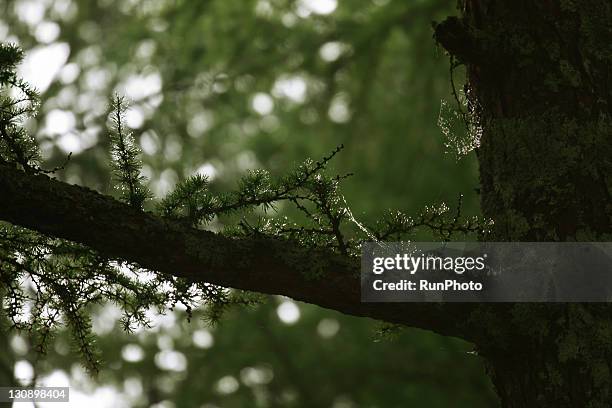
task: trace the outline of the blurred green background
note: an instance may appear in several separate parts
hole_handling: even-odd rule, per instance
[[[143,151],[144,172],[156,197],[162,197],[178,180],[195,173],[207,174],[218,191],[234,188],[237,177],[248,169],[265,168],[279,175],[306,158],[320,158],[341,143],[347,148],[332,161],[332,172],[355,174],[344,183],[343,191],[354,215],[363,222],[373,222],[388,208],[416,214],[426,205],[446,202],[452,206],[463,193],[463,213],[478,215],[477,164],[472,154],[457,160],[437,125],[442,100],[452,101],[448,58],[433,44],[430,22],[454,13],[454,0],[19,0],[0,0],[0,41],[18,42],[28,53],[20,73],[42,91],[41,113],[25,125],[38,137],[48,167],[61,164],[70,151],[73,157],[58,177],[111,194],[107,128],[109,98],[117,91],[132,101],[126,120]],[[123,333],[117,324],[118,312],[110,305],[95,312],[94,323],[105,364],[97,379],[86,376],[64,335],[58,336],[49,355],[41,357],[29,350],[27,337],[14,336],[10,339],[17,377],[74,386],[73,402],[96,407],[487,407],[498,406],[482,364],[468,343],[413,329],[394,330],[367,319],[354,318],[273,296],[266,304],[247,310],[233,310],[215,327],[208,326],[197,314],[189,324],[180,310],[156,317],[155,327],[132,334]]]

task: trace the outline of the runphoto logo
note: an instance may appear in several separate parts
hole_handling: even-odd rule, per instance
[[[486,255],[475,257],[444,257],[427,254],[423,254],[416,256],[405,254],[397,254],[393,257],[377,257],[373,258],[373,265],[372,272],[375,274],[381,274],[388,270],[408,271],[411,275],[420,270],[425,271],[451,271],[460,275],[467,271],[483,271],[486,267],[485,261]]]

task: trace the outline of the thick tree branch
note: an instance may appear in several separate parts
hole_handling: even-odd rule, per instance
[[[490,40],[479,30],[457,17],[451,16],[439,23],[433,22],[432,25],[434,32],[433,37],[436,43],[440,45],[451,55],[464,64],[473,64],[483,67],[488,67],[492,69],[498,69],[504,66],[507,61],[508,57],[503,54],[496,45],[490,43]]]
[[[212,232],[193,229],[179,223],[137,210],[112,198],[86,188],[67,184],[41,174],[31,175],[5,164],[0,164],[0,219],[47,234],[84,244],[110,258],[134,262],[145,268],[172,275],[234,288],[281,295],[353,315],[364,316],[431,330],[442,334],[467,337],[460,328],[472,306],[464,305],[360,303],[359,260],[320,249],[310,250],[288,241],[265,238],[231,239]]]

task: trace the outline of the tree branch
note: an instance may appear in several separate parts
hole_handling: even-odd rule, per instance
[[[483,49],[483,44],[475,36],[474,29],[470,27],[457,17],[452,16],[439,23],[433,23],[434,33],[434,40],[450,53],[464,63],[481,63],[491,56]]]
[[[360,267],[358,259],[336,254],[324,249],[307,249],[288,241],[266,238],[233,239],[211,232],[190,228],[177,222],[139,211],[112,198],[86,188],[61,182],[42,174],[32,175],[0,162],[0,219],[47,235],[66,239],[86,245],[107,257],[136,263],[145,268],[180,277],[224,286],[270,294],[282,295],[352,315],[363,316],[430,330],[443,334],[466,338],[470,335],[461,328],[474,306],[466,304],[364,303],[360,302]]]

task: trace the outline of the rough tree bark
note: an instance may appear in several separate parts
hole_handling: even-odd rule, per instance
[[[435,27],[435,38],[455,58],[467,67],[467,88],[471,113],[483,130],[477,154],[479,158],[483,214],[496,222],[492,240],[533,241],[610,241],[612,229],[612,143],[612,3],[608,0],[567,1],[563,0],[536,1],[466,0],[460,2],[461,18],[449,18]],[[481,353],[487,361],[490,373],[504,407],[608,407],[612,402],[610,374],[612,359],[612,314],[609,305],[509,305],[488,309],[481,320],[490,337],[477,340]]]

